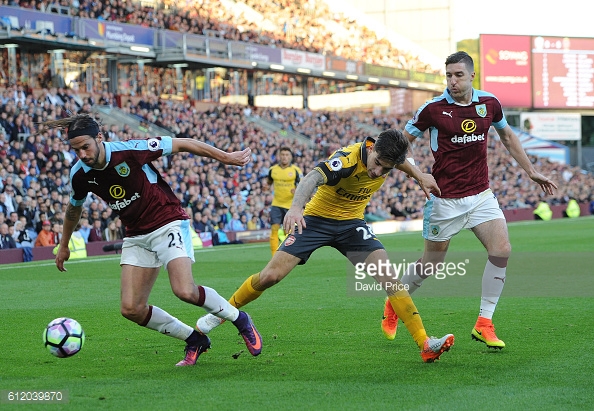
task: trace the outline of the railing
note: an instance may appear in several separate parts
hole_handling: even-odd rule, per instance
[[[157,51],[156,61],[166,62],[169,56],[189,61],[197,57],[197,61],[209,61],[211,65],[221,64],[219,60],[224,60],[226,65],[232,67],[255,68],[268,70],[272,64],[283,67],[281,71],[293,71],[302,72],[316,76],[322,76],[329,71],[334,72],[329,76],[334,77],[338,72],[365,83],[367,79],[361,76],[379,77],[393,85],[408,87],[407,81],[418,83],[416,87],[437,91],[443,91],[444,77],[430,73],[423,73],[347,60],[335,56],[284,48],[277,48],[246,42],[231,41],[214,36],[200,35],[143,27],[136,25],[67,16],[61,14],[47,13],[10,6],[0,6],[0,14],[15,22],[11,27],[21,26],[42,27],[59,36],[69,35],[71,39],[76,38],[79,46],[82,38],[87,43],[87,47],[108,50],[115,47],[114,52],[131,55],[135,51],[146,57],[154,57]],[[2,38],[12,37],[20,41],[27,41],[27,33],[15,33],[3,30]],[[71,9],[59,5],[61,12]],[[71,40],[64,38],[59,41],[66,43]]]
[[[133,131],[145,134],[150,134],[150,136],[170,136],[174,138],[175,134],[169,130],[165,129],[147,121],[142,121],[139,117],[127,114],[120,109],[108,106],[96,106],[95,108],[102,114],[101,118],[103,125],[110,126],[114,124],[119,125],[125,124],[131,127]],[[143,127],[142,123],[148,126]]]
[[[248,116],[247,115],[246,120],[255,124],[262,129],[267,133],[277,133],[282,136],[302,142],[312,147],[313,142],[308,137],[301,134],[288,130],[284,130],[276,125],[270,122],[264,120],[258,117]]]

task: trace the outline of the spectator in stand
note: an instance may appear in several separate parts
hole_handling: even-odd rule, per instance
[[[203,214],[201,220],[199,223],[195,225],[195,230],[199,233],[204,233],[209,232],[213,234],[215,233],[215,230],[213,225],[209,220],[209,218],[207,214]]]
[[[13,98],[16,103],[20,103],[24,105],[26,101],[26,96],[23,85],[22,84],[18,84],[16,89],[13,93]]]
[[[258,230],[262,228],[261,222],[260,221],[257,215],[254,214],[250,220],[250,221],[247,222],[247,230]]]
[[[118,231],[115,220],[110,220],[107,225],[107,226],[104,231],[104,235],[105,241],[114,241],[122,239],[119,232]]]
[[[81,217],[79,224],[80,226],[79,231],[85,242],[86,243],[90,242],[89,241],[89,236],[92,228],[89,224],[88,218]]]
[[[33,239],[30,234],[28,229],[26,229],[21,220],[15,226],[15,233],[16,237],[15,241],[16,241],[17,248],[21,248],[23,252],[23,261],[26,262],[32,261],[33,259],[32,247],[34,246]]]
[[[9,226],[13,226],[19,219],[19,217],[18,213],[13,211],[13,212],[10,213],[9,218],[7,222],[8,225],[9,223]]]
[[[42,230],[38,234],[37,238],[34,244],[35,247],[54,246],[56,245],[54,238],[54,235],[52,231],[52,225],[49,220],[45,220],[42,224]]]
[[[58,221],[57,219],[56,221],[52,223],[52,232],[55,245],[59,244],[62,236],[62,224],[63,220]]]
[[[125,227],[119,216],[115,216],[114,220],[116,228],[116,233],[117,239],[124,239],[126,236],[126,232]]]
[[[89,234],[88,241],[89,242],[91,242],[104,241],[104,237],[103,239],[101,224],[102,225],[101,219],[98,218],[93,221],[92,228]]]
[[[19,248],[26,246],[31,247],[33,246],[33,241],[24,225],[23,225],[22,221],[18,221],[14,226],[14,232],[13,236]]]
[[[193,213],[193,218],[192,225],[195,231],[200,232],[199,227],[202,220],[202,216],[201,212],[197,211],[198,212]]]
[[[8,224],[4,223],[0,223],[0,249],[7,249],[18,248],[14,239],[9,233],[9,228]]]
[[[241,221],[239,215],[236,211],[232,216],[231,220],[225,225],[225,231],[244,231],[247,229],[246,228]]]
[[[18,205],[14,197],[15,191],[13,185],[5,185],[4,192],[3,194],[0,194],[0,201],[5,207],[5,213],[8,214],[17,210]]]

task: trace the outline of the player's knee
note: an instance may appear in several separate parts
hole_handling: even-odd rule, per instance
[[[128,304],[122,303],[120,310],[122,316],[127,319],[136,323],[141,323],[146,315],[145,310],[147,306],[137,306],[132,304]]]
[[[494,255],[500,257],[509,258],[511,254],[512,249],[511,244],[509,241],[503,241],[502,243],[498,244],[498,245],[497,249],[493,252],[489,252],[489,255]]]
[[[192,288],[186,287],[182,287],[184,288],[179,288],[173,289],[174,295],[184,302],[192,303],[196,303],[198,298],[197,297],[196,293],[193,287]]]
[[[259,280],[259,284],[264,288],[268,288],[275,285],[276,284],[281,281],[282,277],[273,271],[272,270],[268,271],[264,270],[260,273]]]

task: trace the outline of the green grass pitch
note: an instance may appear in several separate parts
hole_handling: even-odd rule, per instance
[[[173,365],[183,357],[183,343],[130,323],[119,314],[119,268],[117,255],[67,263],[68,272],[59,273],[52,261],[0,266],[0,316],[2,320],[0,366],[1,409],[76,409],[147,410],[202,409],[225,410],[426,409],[445,410],[592,409],[594,401],[593,332],[594,303],[594,217],[575,220],[511,223],[509,227],[513,250],[508,269],[506,287],[494,318],[498,334],[508,345],[503,351],[494,352],[469,337],[479,308],[480,282],[486,254],[471,232],[463,232],[453,239],[450,248],[452,255],[468,256],[477,263],[463,278],[427,281],[414,297],[429,333],[438,336],[452,332],[456,337],[456,345],[435,364],[423,364],[410,335],[401,323],[395,341],[386,340],[379,329],[383,300],[380,296],[356,296],[348,294],[346,259],[329,247],[316,252],[305,266],[299,266],[283,281],[247,307],[262,335],[264,343],[261,356],[251,358],[233,326],[225,324],[211,333],[212,349],[201,357],[196,367],[177,368]],[[267,243],[212,248],[195,253],[194,278],[228,298],[247,276],[258,271],[267,263],[270,253]],[[61,315],[77,319],[88,335],[83,351],[70,359],[53,358],[43,346],[41,334],[49,321]],[[174,298],[165,272],[161,273],[149,300],[192,326],[203,311]],[[69,403],[9,407],[5,391],[68,391]],[[408,255],[418,258],[423,242],[419,232],[380,236],[391,256]]]

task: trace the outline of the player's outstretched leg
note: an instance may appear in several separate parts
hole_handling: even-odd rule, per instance
[[[236,308],[244,307],[243,306],[258,298],[265,290],[259,288],[259,277],[260,273],[256,273],[245,280],[244,282],[229,299],[229,303]],[[208,334],[215,328],[222,324],[226,320],[211,314],[207,314],[198,319],[196,326],[196,329],[203,334]]]
[[[195,365],[200,355],[205,352],[210,348],[210,339],[206,336],[201,334],[194,331],[187,341],[187,344],[185,348],[185,358],[176,364],[176,366],[190,366]]]
[[[432,363],[435,361],[440,359],[441,354],[449,350],[454,344],[454,335],[448,334],[441,338],[430,337],[426,339],[424,345],[423,349],[420,354],[424,362],[428,363]]]
[[[381,324],[381,328],[383,333],[388,340],[394,340],[396,335],[398,323],[398,317],[393,308],[388,298],[386,298],[385,301],[384,310]]]
[[[486,344],[488,348],[498,349],[500,350],[505,347],[505,343],[496,336],[495,332],[495,328],[491,320],[483,317],[478,317],[477,321],[471,333],[472,339],[478,341],[482,342]]]
[[[237,320],[233,321],[233,323],[237,328],[244,341],[249,352],[254,356],[260,355],[262,348],[262,343],[261,336],[253,323],[252,318],[246,313],[240,310]]]

